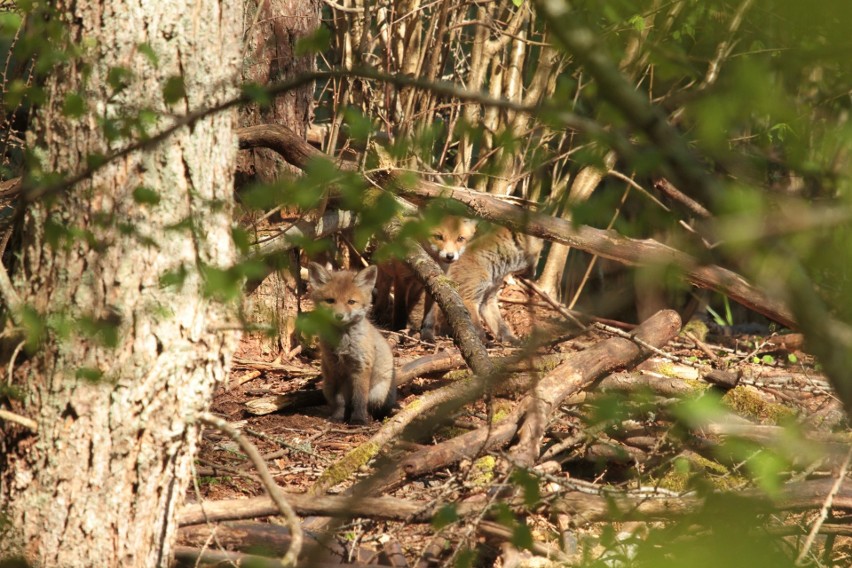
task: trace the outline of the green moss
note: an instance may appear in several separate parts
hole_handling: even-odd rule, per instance
[[[512,403],[506,400],[500,399],[496,399],[493,403],[493,414],[492,423],[496,423],[500,421],[511,413],[513,407]]]
[[[665,377],[681,379],[680,378],[677,373],[676,367],[671,362],[664,362],[662,361],[655,365],[654,370]]]
[[[324,471],[312,488],[312,492],[323,492],[329,488],[346,480],[362,466],[370,462],[379,452],[380,448],[377,444],[371,442],[367,442],[357,447]]]
[[[468,432],[468,430],[454,426],[448,426],[440,428],[436,431],[436,437],[443,439],[450,439],[464,434]]]
[[[447,372],[444,376],[445,379],[453,381],[457,381],[467,379],[468,379],[473,375],[469,369],[460,369],[456,370]]]
[[[746,417],[757,419],[764,423],[778,424],[795,417],[795,412],[781,404],[768,402],[764,400],[748,386],[739,386],[728,391],[722,399],[725,404],[734,411]]]
[[[681,334],[690,333],[700,341],[704,341],[708,333],[709,329],[705,322],[704,322],[699,319],[692,319],[683,327]]]
[[[721,491],[737,489],[742,487],[747,481],[744,477],[732,474],[728,468],[721,464],[691,452],[688,456],[681,456],[676,459],[674,466],[658,481],[661,487],[678,492],[682,492],[695,487],[691,480],[696,476],[700,476],[715,489]]]
[[[471,471],[470,480],[471,484],[477,487],[485,487],[491,484],[495,476],[494,471],[497,462],[495,457],[491,456],[484,456],[474,461]]]

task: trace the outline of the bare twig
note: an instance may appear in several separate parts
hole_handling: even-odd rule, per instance
[[[38,432],[38,426],[36,421],[5,410],[0,410],[0,419],[16,423],[27,428],[34,432]]]
[[[852,448],[850,448],[843,462],[837,475],[836,479],[824,501],[820,509],[818,517],[814,523],[796,560],[796,566],[804,565],[806,558],[821,527],[827,518],[829,510],[831,509],[833,500],[839,491],[845,479],[852,457]]]
[[[238,431],[224,420],[209,413],[203,413],[197,418],[201,422],[216,428],[226,434],[238,444],[254,464],[257,469],[265,488],[286,520],[292,537],[292,544],[280,562],[286,566],[295,566],[302,544],[303,537],[299,519],[284,497],[283,493],[272,477],[265,462],[254,445],[243,437]]]

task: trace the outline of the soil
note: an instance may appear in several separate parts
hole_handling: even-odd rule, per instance
[[[240,428],[263,454],[278,486],[289,492],[307,492],[327,468],[370,437],[381,425],[353,426],[329,422],[326,405],[255,416],[246,410],[245,403],[259,397],[319,389],[320,376],[316,353],[307,346],[289,359],[267,360],[249,335],[239,347],[229,382],[217,391],[211,410]],[[787,419],[820,424],[821,428],[841,426],[843,414],[836,400],[824,391],[807,392],[806,377],[824,381],[814,369],[813,360],[793,341],[794,351],[765,340],[769,335],[725,334],[711,323],[704,344],[724,362],[725,368],[749,377],[794,377],[782,388],[744,387],[754,400],[745,397],[736,411],[757,423],[777,423],[777,409],[789,411]],[[475,566],[505,565],[513,555],[530,556],[507,545],[507,539],[493,536],[477,518],[455,523],[444,529],[428,525],[359,519],[348,520],[334,531],[335,551],[327,559],[339,564],[373,555],[371,562],[390,565],[389,551],[401,552],[410,567],[464,564],[466,550],[476,550]],[[517,489],[510,481],[511,467],[506,460],[487,458],[469,460],[410,481],[385,495],[428,503],[483,502],[483,507]],[[208,428],[204,433],[196,466],[198,487],[204,500],[220,500],[264,495],[264,491],[237,445],[220,433]],[[521,519],[504,521],[516,533],[519,521],[535,542],[570,553],[601,554],[601,546],[584,544],[597,541],[602,525],[583,526],[561,516],[538,515],[532,510]],[[568,479],[591,483],[629,484],[631,479],[663,479],[658,459],[653,472],[637,464],[596,461],[578,454],[538,481],[542,491]],[[521,339],[538,329],[557,337],[562,316],[525,288],[514,284],[503,291],[500,304],[506,320]],[[494,398],[489,406],[482,400],[465,408],[454,420],[423,439],[386,449],[377,461],[399,459],[407,450],[448,438],[487,423],[489,416],[512,403]],[[406,333],[386,333],[399,364],[455,347],[448,338],[439,338],[436,345],[426,344]],[[561,417],[548,428],[552,444],[587,426],[590,411],[581,405],[565,405]],[[406,407],[423,393],[446,384],[454,375],[418,377],[399,389],[400,405]],[[692,341],[681,338],[665,350],[687,360],[707,360],[708,355]],[[569,352],[582,349],[603,337],[598,331],[548,346],[550,352]],[[309,534],[317,536],[330,527],[326,518],[307,518],[302,521]],[[375,469],[364,467],[357,477],[335,486],[330,493],[341,493]],[[640,531],[635,523],[610,523],[619,531]],[[511,346],[495,346],[489,350],[495,356],[511,353]],[[186,501],[199,499],[192,488]],[[662,446],[643,450],[664,453]],[[656,419],[646,412],[645,422]],[[623,419],[637,421],[635,415]]]

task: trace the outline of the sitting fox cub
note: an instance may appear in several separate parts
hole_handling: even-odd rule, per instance
[[[471,317],[473,324],[481,330],[483,320],[497,339],[503,342],[514,342],[518,340],[503,319],[498,306],[498,295],[505,278],[510,275],[534,269],[534,264],[543,244],[542,239],[515,233],[504,227],[497,227],[493,231],[477,237],[469,246],[466,253],[456,262],[448,267],[447,276],[458,285],[458,291]],[[442,312],[438,329],[446,332],[445,318]]]
[[[317,307],[323,306],[330,311],[341,325],[341,334],[336,344],[321,340],[320,345],[324,395],[332,409],[332,420],[337,421],[347,420],[354,424],[367,424],[369,411],[375,418],[387,415],[396,401],[396,390],[393,357],[389,344],[367,318],[371,303],[371,294],[377,278],[377,267],[371,266],[357,273],[346,271],[330,272],[320,265],[312,262],[309,266],[309,279],[313,289],[311,297]]]

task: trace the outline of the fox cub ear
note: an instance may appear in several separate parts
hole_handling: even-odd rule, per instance
[[[329,271],[319,264],[315,262],[310,262],[308,268],[310,284],[314,287],[323,286],[329,282],[331,278]]]
[[[374,264],[360,271],[355,277],[354,280],[355,285],[364,290],[366,294],[369,294],[374,287],[377,279],[378,269]]]

